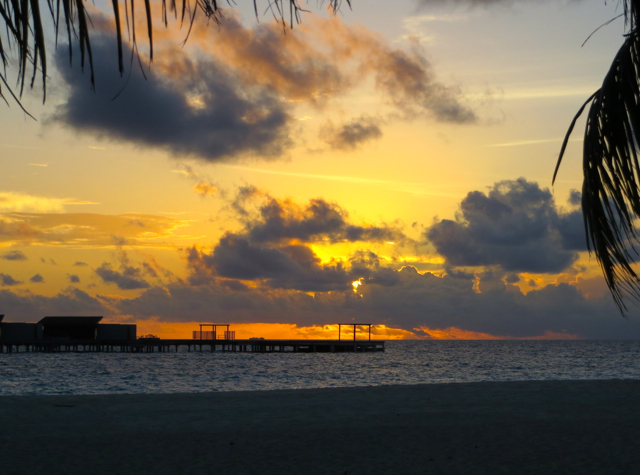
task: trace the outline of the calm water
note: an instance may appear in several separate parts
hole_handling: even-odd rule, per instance
[[[640,341],[418,341],[387,342],[387,352],[374,354],[274,354],[226,353],[90,354],[49,354],[27,353],[0,354],[0,395],[148,393],[201,392],[361,386],[403,384],[457,382],[571,379],[640,379]]]

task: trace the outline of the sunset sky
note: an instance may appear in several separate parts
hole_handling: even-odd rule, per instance
[[[197,322],[231,323],[240,336],[335,337],[327,325],[354,321],[378,324],[377,338],[640,338],[639,310],[631,304],[628,319],[622,318],[608,293],[595,258],[587,256],[580,206],[582,121],[577,128],[554,188],[550,181],[564,134],[579,106],[597,89],[622,41],[623,18],[603,27],[581,46],[595,29],[618,14],[617,3],[600,0],[535,1],[517,0],[354,0],[335,16],[313,3],[296,26],[285,33],[268,12],[256,18],[251,1],[238,0],[237,9],[225,8],[220,26],[198,19],[185,47],[181,46],[187,30],[176,23],[155,29],[155,60],[149,65],[142,27],[137,31],[145,80],[130,49],[125,50],[127,73],[118,75],[116,44],[108,5],[90,6],[96,89],[92,92],[88,72],[81,73],[78,50],[70,67],[67,45],[48,44],[50,76],[44,106],[39,82],[23,99],[35,122],[14,103],[0,108],[0,311],[7,321],[36,321],[46,315],[105,315],[105,321],[137,322],[140,333],[187,337]],[[159,18],[161,4],[151,2]]]

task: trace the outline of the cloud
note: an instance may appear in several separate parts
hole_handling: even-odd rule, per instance
[[[176,156],[191,156],[214,162],[247,155],[265,158],[280,156],[290,146],[289,131],[290,115],[286,103],[266,88],[245,82],[229,68],[211,59],[190,59],[182,52],[178,63],[150,69],[146,81],[135,67],[126,81],[118,76],[117,57],[112,50],[114,40],[111,35],[103,33],[92,35],[92,48],[97,85],[95,93],[89,88],[79,66],[69,67],[67,50],[60,48],[55,53],[56,64],[69,88],[69,96],[49,120],[61,123],[79,131],[90,132],[100,137],[118,141],[124,140],[151,147],[164,149]],[[125,57],[131,56],[131,51],[125,46]],[[121,90],[118,100],[112,99]]]
[[[446,86],[433,80],[432,68],[416,43],[412,52],[408,53],[398,50],[393,51],[381,56],[377,65],[377,75],[376,80],[378,87],[384,90],[398,109],[409,119],[426,113],[434,118],[437,122],[464,124],[474,123],[478,120],[474,111],[461,102],[461,91],[454,87]]]
[[[65,204],[67,200],[54,198],[40,197],[18,193],[6,192],[0,192],[0,212],[4,213],[11,212],[63,212]]]
[[[292,289],[311,292],[322,292],[336,290],[350,290],[352,282],[364,277],[369,278],[377,271],[380,282],[384,279],[381,268],[381,260],[371,251],[357,251],[351,259],[322,260],[311,246],[325,247],[340,243],[356,244],[362,246],[378,245],[390,241],[396,242],[399,246],[413,243],[402,232],[400,225],[357,223],[351,221],[347,212],[337,204],[318,198],[301,205],[289,200],[276,199],[254,187],[241,187],[231,204],[231,209],[244,224],[244,229],[239,232],[225,234],[210,252],[192,247],[185,254],[189,269],[188,282],[192,285],[219,285],[231,286],[230,280],[253,281],[254,285],[277,289]]]
[[[113,283],[123,290],[131,290],[149,288],[151,285],[142,278],[140,269],[130,266],[122,266],[122,270],[120,271],[113,270],[111,264],[105,262],[98,268],[93,271],[106,283]]]
[[[314,242],[326,240],[333,242],[345,241],[350,242],[375,242],[394,241],[401,242],[407,240],[400,228],[396,226],[385,224],[378,225],[356,224],[349,222],[348,212],[335,203],[330,202],[320,198],[310,200],[308,204],[301,206],[289,200],[280,200],[270,197],[266,197],[263,203],[259,208],[259,217],[248,221],[246,227],[246,233],[249,240],[256,243],[273,243],[297,240],[304,242]]]
[[[14,279],[9,275],[8,274],[0,273],[0,277],[1,285],[6,286],[12,286],[17,285],[23,283],[20,281],[18,281]]]
[[[1,259],[13,261],[21,261],[26,260],[28,259],[26,255],[22,252],[18,250],[12,250],[14,251],[10,251],[3,253],[0,257]]]
[[[200,182],[193,186],[194,191],[204,197],[211,196],[215,195],[218,191],[216,187],[206,182]]]
[[[332,29],[330,24],[325,20],[320,20],[321,26],[312,22],[307,29],[300,25],[291,31],[284,33],[280,25],[272,23],[263,23],[250,28],[245,28],[234,11],[230,11],[215,30],[202,28],[191,38],[198,46],[238,72],[245,82],[259,84],[275,91],[282,97],[292,101],[303,101],[321,105],[328,99],[349,89],[350,80],[332,54],[319,45],[325,42],[318,35],[323,36],[322,28]]]
[[[477,191],[470,192],[462,202],[456,220],[442,220],[434,223],[424,234],[446,260],[449,266],[499,266],[507,272],[559,273],[577,261],[579,251],[585,249],[584,233],[579,211],[560,216],[552,196],[548,189],[540,189],[537,183],[529,182],[522,178],[517,180],[496,183],[487,194]]]
[[[437,81],[432,67],[416,42],[409,52],[391,47],[381,36],[360,25],[354,26],[348,25],[336,17],[327,18],[311,17],[302,25],[284,35],[279,25],[261,24],[246,30],[235,16],[229,16],[222,22],[219,29],[213,33],[214,41],[202,34],[196,40],[201,47],[235,69],[248,80],[250,79],[277,91],[288,100],[323,104],[334,97],[346,94],[367,80],[373,79],[376,87],[404,117],[428,116],[440,122],[459,123],[474,123],[477,119],[475,113],[464,104],[461,92],[454,87],[448,87]]]
[[[76,261],[72,266],[88,266],[88,264],[84,262],[80,261]]]
[[[355,279],[340,262],[329,264],[321,264],[320,260],[310,248],[302,245],[281,246],[276,248],[257,246],[242,237],[230,234],[222,238],[214,250],[212,255],[202,255],[204,262],[214,268],[217,274],[222,277],[243,280],[265,280],[268,286],[275,288],[295,289],[305,291],[326,291],[349,288],[350,282]]]
[[[563,283],[541,286],[525,294],[507,281],[516,280],[514,276],[503,278],[503,273],[490,271],[477,274],[437,275],[419,272],[410,265],[396,270],[381,266],[380,257],[370,252],[356,253],[349,262],[345,262],[333,281],[328,278],[331,267],[324,274],[321,266],[305,249],[278,249],[286,258],[266,259],[263,248],[255,246],[258,261],[246,259],[253,267],[250,272],[269,273],[271,285],[257,285],[253,282],[224,278],[211,272],[207,281],[195,282],[177,280],[164,286],[149,286],[132,298],[92,296],[72,287],[53,297],[34,295],[27,291],[17,294],[5,289],[0,291],[3,310],[13,320],[27,319],[36,320],[47,314],[94,314],[117,318],[142,319],[155,318],[163,322],[208,321],[212,314],[224,315],[231,323],[294,323],[300,325],[322,325],[345,321],[366,321],[408,331],[420,336],[433,337],[480,334],[492,337],[532,338],[553,335],[557,337],[604,339],[640,339],[640,319],[637,311],[625,319],[619,316],[610,296],[598,281],[578,278],[574,284]],[[367,271],[355,293],[348,279],[359,273],[361,268]],[[287,277],[290,271],[286,265],[297,265],[300,284]],[[210,257],[192,249],[192,258],[199,263]],[[271,262],[280,263],[281,274]],[[242,253],[236,253],[234,258],[242,259]],[[582,288],[592,296],[587,298]]]
[[[382,137],[382,133],[378,121],[370,117],[362,116],[361,117],[337,127],[330,122],[321,130],[321,138],[334,149],[341,150],[352,150],[364,143]]]
[[[105,215],[89,213],[8,213],[0,216],[0,242],[55,243],[59,245],[80,245],[84,246],[97,245],[103,246],[112,244],[113,236],[120,236],[139,246],[147,244],[157,245],[157,239],[171,236],[174,230],[187,225],[187,221],[161,216],[131,214],[127,215]]]
[[[171,171],[175,173],[178,173],[195,182],[193,189],[196,193],[204,197],[208,196],[212,196],[218,193],[218,189],[214,184],[211,179],[194,171],[193,167],[187,164],[181,163],[179,168]]]
[[[32,241],[43,237],[41,232],[33,226],[32,226],[19,216],[0,216],[0,241],[6,242],[21,241]]]
[[[480,276],[489,280],[480,294],[474,289],[475,279],[420,273],[410,265],[398,270],[386,270],[394,275],[391,286],[375,283],[374,279],[364,279],[355,293],[350,289],[310,294],[303,291],[265,287],[233,289],[217,280],[201,286],[175,283],[162,287],[151,287],[136,297],[112,302],[120,313],[141,318],[155,317],[162,321],[190,321],[207,320],[211,314],[223,314],[233,323],[295,323],[299,325],[319,325],[335,323],[339,320],[366,321],[418,333],[420,329],[438,335],[437,331],[452,328],[499,337],[532,338],[548,335],[597,339],[634,339],[640,337],[640,321],[635,314],[627,320],[619,316],[609,294],[602,298],[588,299],[574,286],[565,283],[548,285],[524,294],[517,288],[491,276]]]
[[[77,275],[73,274],[69,275],[68,274],[69,281],[72,283],[79,283],[80,281],[79,277]]]
[[[175,33],[159,32],[154,41],[156,57],[145,81],[138,67],[132,67],[126,79],[118,76],[117,56],[112,53],[113,33],[103,20],[91,39],[96,77],[96,92],[92,91],[79,66],[69,67],[65,47],[55,52],[56,65],[69,91],[68,97],[48,120],[97,137],[165,150],[174,156],[188,156],[211,162],[229,161],[245,157],[269,159],[284,156],[293,144],[294,109],[298,103],[306,103],[320,111],[338,97],[344,97],[363,85],[373,84],[379,98],[379,107],[389,120],[425,118],[445,123],[466,124],[477,122],[477,117],[459,88],[441,83],[417,42],[408,51],[394,48],[379,35],[361,26],[349,26],[337,18],[325,19],[310,17],[308,22],[284,34],[280,26],[271,23],[245,28],[231,8],[217,28],[208,28],[199,18],[186,49],[177,47]],[[381,124],[360,118],[338,127],[330,134],[329,143],[335,147],[350,147],[381,136]],[[124,56],[132,54],[125,44]]]
[[[28,292],[18,295],[6,289],[0,290],[0,300],[3,306],[3,311],[11,321],[24,321],[33,322],[38,321],[45,315],[113,315],[114,311],[106,305],[105,301],[97,297],[93,297],[78,289],[72,287],[52,297],[32,294]]]
[[[93,202],[68,198],[61,199],[57,198],[43,197],[11,192],[0,192],[0,213],[24,212],[47,213],[56,213],[63,212],[68,205],[77,205],[98,204]]]
[[[583,214],[581,209],[559,216],[557,225],[557,229],[560,234],[563,248],[567,250],[580,251],[588,251],[585,231]]]
[[[571,205],[576,206],[581,206],[582,200],[582,193],[577,190],[574,189],[570,190],[570,195],[568,200]]]
[[[44,282],[44,278],[39,274],[35,274],[28,280],[32,283],[42,283]]]

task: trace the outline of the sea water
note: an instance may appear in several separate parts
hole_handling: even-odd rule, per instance
[[[0,395],[22,395],[146,393],[180,393],[337,387],[497,381],[579,379],[640,379],[640,341],[391,341],[386,343],[386,351],[375,353],[231,353],[216,352],[140,353],[8,353],[0,354]]]

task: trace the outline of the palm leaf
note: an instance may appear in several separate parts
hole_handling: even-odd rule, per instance
[[[633,266],[637,256],[636,247],[640,242],[640,238],[634,222],[640,217],[640,167],[638,156],[640,125],[640,39],[637,29],[640,0],[624,0],[624,13],[628,28],[628,33],[609,70],[600,89],[593,94],[577,113],[570,126],[562,146],[554,175],[554,181],[575,123],[586,107],[590,103],[586,124],[583,147],[583,174],[582,205],[588,249],[595,253],[615,302],[624,315],[627,308],[623,299],[626,295],[640,301],[640,279]]]

